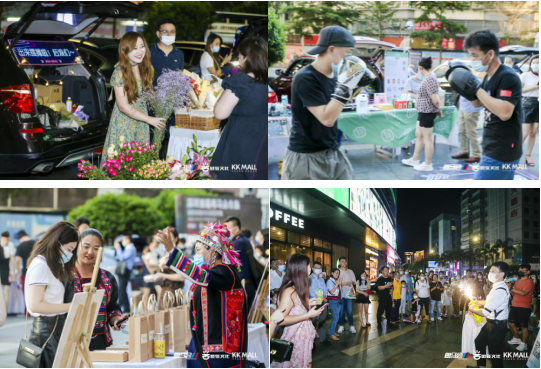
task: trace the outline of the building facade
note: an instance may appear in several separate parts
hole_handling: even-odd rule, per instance
[[[429,231],[429,254],[435,253],[440,255],[444,252],[457,249],[459,245],[460,225],[460,216],[457,214],[452,214],[442,213],[430,222]]]

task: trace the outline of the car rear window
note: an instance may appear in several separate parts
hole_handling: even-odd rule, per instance
[[[73,26],[77,26],[81,23],[91,15],[85,14],[75,14],[53,13],[40,13],[36,15],[36,20],[50,20],[62,22]]]

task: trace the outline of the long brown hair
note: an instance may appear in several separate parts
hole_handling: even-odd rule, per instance
[[[268,83],[268,42],[260,37],[252,37],[247,39],[246,39],[239,45],[238,50],[245,58],[245,62],[240,68],[241,71],[246,74],[250,73],[254,73],[254,80],[259,83],[266,84]]]
[[[536,55],[532,57],[529,62],[529,67],[527,72],[532,72],[530,73],[537,74],[535,73],[539,74],[539,72],[535,72],[533,71],[531,65],[532,67],[532,62],[539,59],[539,57],[540,56]]]
[[[51,226],[45,233],[36,243],[33,248],[30,256],[27,262],[27,269],[35,257],[42,255],[46,260],[48,266],[54,276],[60,281],[64,283],[68,282],[72,277],[72,273],[74,269],[77,258],[77,249],[79,245],[79,236],[76,228],[73,224],[66,221],[60,221]],[[73,252],[73,256],[70,261],[64,264],[60,263],[62,253],[61,246],[73,242],[78,242]]]
[[[309,257],[301,253],[297,253],[290,256],[287,261],[287,267],[283,279],[282,284],[278,292],[279,299],[281,297],[283,292],[290,287],[294,287],[304,307],[308,310],[310,310],[309,305],[309,288],[310,284],[307,272],[307,266],[312,264]]]
[[[128,56],[129,53],[133,51],[139,38],[143,40],[146,51],[142,61],[138,66],[139,73],[141,80],[143,90],[153,89],[153,85],[154,71],[151,64],[150,53],[147,42],[141,34],[132,31],[127,33],[121,38],[119,46],[119,63],[122,74],[122,78],[126,95],[130,104],[134,103],[139,98],[138,85],[135,75],[132,70],[132,66]]]
[[[219,64],[223,59],[219,54],[215,56],[211,48],[211,44],[217,39],[221,40],[220,41],[220,46],[221,48],[222,39],[221,37],[215,34],[210,34],[207,38],[205,49],[210,55],[212,58],[214,63],[214,67],[216,71],[220,68]]]

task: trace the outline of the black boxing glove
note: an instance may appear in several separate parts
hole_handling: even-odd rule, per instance
[[[345,106],[361,89],[357,86],[364,75],[367,69],[365,62],[357,57],[350,55],[346,55],[339,64],[338,73],[338,80],[334,92],[331,96],[331,99],[336,101]]]
[[[445,74],[446,79],[449,81],[449,76],[452,72],[454,70],[458,68],[462,68],[468,71],[471,71],[467,64],[461,61],[451,61],[449,62],[448,63],[448,69]]]
[[[474,101],[478,99],[476,95],[477,91],[481,88],[481,81],[470,71],[463,68],[456,68],[449,73],[448,80],[452,89],[460,95],[470,101]]]

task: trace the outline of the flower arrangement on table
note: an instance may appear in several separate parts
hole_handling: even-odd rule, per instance
[[[79,172],[77,176],[82,179],[99,180],[211,180],[209,166],[212,156],[208,157],[203,153],[212,153],[214,149],[203,148],[193,152],[193,157],[185,155],[182,161],[176,161],[171,157],[166,160],[161,160],[156,157],[157,146],[148,142],[138,141],[125,142],[122,136],[119,149],[112,145],[108,148],[108,156],[106,162],[102,163],[101,168],[81,159],[78,165]]]

